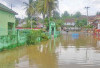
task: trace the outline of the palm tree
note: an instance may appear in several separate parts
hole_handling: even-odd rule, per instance
[[[42,12],[43,18],[44,20],[45,18],[45,16],[50,17],[52,16],[52,11],[58,7],[58,0],[38,0],[38,6],[37,4],[38,10],[41,14]]]
[[[28,19],[30,20],[31,26],[31,30],[32,28],[32,21],[33,17],[35,17],[37,13],[36,12],[37,8],[36,10],[36,6],[37,0],[33,1],[35,0],[29,0],[29,3],[24,2],[25,6],[26,4],[26,9],[28,10],[26,10],[28,17]]]
[[[52,11],[56,9],[58,6],[58,0],[44,0],[48,2],[44,5],[47,7],[47,17],[51,17],[52,15]]]
[[[32,21],[33,17],[36,17],[38,13],[42,14],[43,16],[43,21],[47,15],[48,18],[52,16],[53,9],[54,11],[58,6],[58,0],[29,0],[29,3],[25,3],[24,1],[25,6],[26,4],[26,10],[27,8],[26,13],[27,11],[28,18],[31,22],[30,21],[31,25],[31,29],[32,27]]]
[[[38,7],[37,12],[41,14],[42,14],[43,18],[44,21],[46,15],[46,11],[44,9],[44,0],[38,0],[37,9]]]

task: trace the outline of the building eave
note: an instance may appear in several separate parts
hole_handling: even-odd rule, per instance
[[[0,10],[11,13],[15,15],[17,15],[17,13],[11,9],[0,3]]]

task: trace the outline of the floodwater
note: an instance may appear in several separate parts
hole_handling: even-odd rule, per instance
[[[84,33],[76,33],[80,35],[74,35],[74,33],[67,33],[63,32],[63,35],[61,37],[44,42],[40,43],[36,45],[26,46],[19,47],[11,50],[1,52],[0,55],[0,68],[100,68],[100,40],[94,36],[90,34]]]

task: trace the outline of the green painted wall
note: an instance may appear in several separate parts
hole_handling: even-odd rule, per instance
[[[8,22],[14,23],[15,25],[15,15],[8,12],[7,12],[0,10],[0,36],[8,35]]]

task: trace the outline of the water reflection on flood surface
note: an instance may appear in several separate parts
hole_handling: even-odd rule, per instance
[[[12,50],[6,51],[0,53],[0,68],[100,68],[100,40],[96,39],[93,35],[82,33],[78,33],[80,34],[76,37],[73,36],[73,33],[64,33],[61,37],[47,41],[46,42],[40,43],[36,45],[28,46],[24,47],[20,47]]]

